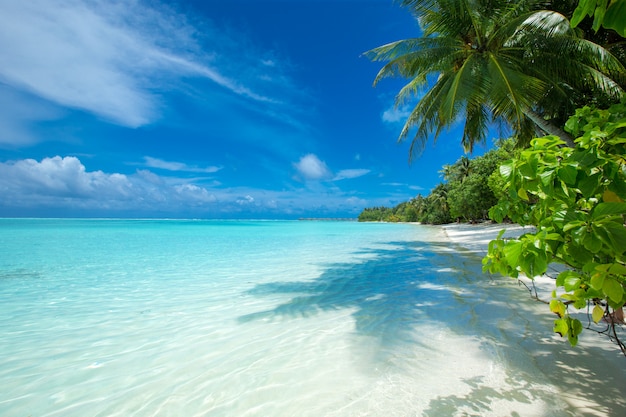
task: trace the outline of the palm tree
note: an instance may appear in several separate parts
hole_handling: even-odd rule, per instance
[[[572,147],[574,142],[560,127],[561,121],[556,119],[566,107],[571,113],[576,93],[592,85],[594,91],[608,96],[616,102],[624,91],[620,83],[624,78],[624,66],[601,46],[577,37],[564,16],[552,11],[533,11],[537,1],[493,0],[402,0],[403,5],[411,7],[423,30],[423,37],[397,41],[365,52],[373,61],[387,61],[376,77],[374,84],[386,77],[401,76],[410,80],[398,93],[395,101],[398,106],[415,97],[419,98],[400,134],[399,141],[405,140],[413,128],[415,132],[410,149],[410,160],[422,150],[430,135],[436,140],[442,131],[460,120],[465,121],[461,144],[471,153],[474,144],[484,142],[489,124],[499,123],[510,127],[520,142],[524,142],[541,132],[557,135]]]
[[[457,181],[462,182],[470,175],[471,171],[471,160],[465,156],[463,156],[452,165],[443,165],[442,170],[439,171],[439,174],[447,181]]]

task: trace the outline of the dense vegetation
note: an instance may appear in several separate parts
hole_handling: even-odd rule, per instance
[[[514,157],[519,151],[514,148],[514,143],[511,139],[497,143],[496,147],[481,156],[473,158],[462,157],[455,164],[444,166],[441,172],[444,181],[438,185],[426,196],[419,195],[407,202],[403,202],[392,208],[382,207],[366,208],[358,217],[358,221],[417,222],[432,224],[442,224],[454,221],[477,222],[488,219],[488,211],[498,202],[498,198],[504,183],[493,175],[498,169],[501,163]]]
[[[491,241],[483,269],[517,278],[521,273],[531,278],[545,273],[550,262],[564,264],[565,270],[556,278],[549,309],[558,316],[553,329],[575,346],[584,325],[569,309],[587,309],[594,322],[605,321],[609,332],[626,356],[626,345],[619,338],[615,327],[624,324],[623,308],[626,301],[626,51],[626,0],[535,1],[487,0],[401,0],[402,4],[410,8],[423,28],[423,37],[392,42],[367,52],[371,59],[387,62],[374,82],[390,76],[401,76],[410,80],[397,96],[398,106],[417,99],[400,135],[401,141],[414,134],[409,159],[418,154],[424,143],[461,119],[465,125],[460,143],[470,152],[474,144],[483,142],[489,124],[496,122],[510,127],[517,147],[531,146],[515,151],[510,140],[484,155],[473,159],[463,158],[441,170],[445,179],[425,197],[419,196],[396,207],[365,209],[358,220],[417,221],[439,224],[455,220],[476,221],[487,219],[487,211],[494,221],[508,220],[535,227],[535,231],[513,239]]]
[[[586,107],[578,110],[565,126],[570,132],[578,137],[575,148],[563,147],[563,142],[554,136],[538,138],[516,158],[500,168],[501,176],[505,182],[506,195],[490,213],[495,220],[502,220],[505,216],[520,224],[535,226],[535,232],[505,241],[499,238],[490,243],[488,255],[483,262],[485,270],[513,277],[523,274],[529,277],[545,274],[549,263],[563,264],[568,268],[558,275],[550,307],[559,317],[555,322],[554,331],[567,338],[575,346],[583,326],[581,321],[571,315],[569,309],[592,309],[593,321],[605,320],[611,335],[626,355],[626,346],[618,337],[615,326],[624,322],[623,307],[626,302],[626,230],[624,223],[626,216],[626,102],[601,110]]]

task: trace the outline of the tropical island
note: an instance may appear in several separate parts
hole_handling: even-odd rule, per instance
[[[625,0],[565,2],[491,2],[487,4],[464,1],[430,1],[404,0],[423,28],[423,37],[396,41],[367,52],[370,59],[385,62],[374,83],[395,75],[409,80],[397,95],[397,104],[415,103],[398,138],[401,142],[412,136],[409,161],[416,159],[430,137],[436,141],[448,127],[458,123],[465,124],[461,144],[469,154],[477,143],[484,143],[491,126],[505,126],[511,132],[484,155],[472,159],[465,157],[439,171],[444,180],[426,196],[420,195],[395,207],[364,208],[358,221],[415,222],[434,224],[483,221],[510,222],[532,227],[530,232],[504,240],[501,234],[491,242],[483,263],[483,271],[513,277],[525,276],[531,279],[545,274],[550,264],[562,265],[549,301],[549,308],[556,316],[553,330],[575,346],[584,327],[576,312],[587,310],[591,322],[608,324],[606,333],[626,356],[626,345],[616,330],[624,324],[623,306],[626,302],[626,139],[626,4]]]

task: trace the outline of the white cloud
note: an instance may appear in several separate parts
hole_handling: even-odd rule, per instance
[[[236,203],[240,205],[246,205],[253,204],[255,203],[255,199],[251,196],[249,195],[247,195],[243,197],[236,200]]]
[[[256,102],[274,103],[278,101],[268,94],[275,91],[274,81],[258,82],[261,78],[257,72],[267,70],[248,64],[249,59],[258,62],[264,59],[256,52],[242,47],[244,40],[237,41],[206,22],[196,22],[164,4],[139,0],[34,0],[23,1],[0,0],[0,82],[17,92],[26,92],[60,106],[86,111],[117,124],[129,127],[141,126],[155,121],[160,114],[162,92],[170,89],[181,77],[195,77],[208,79],[239,97]],[[18,145],[29,141],[27,137],[17,135],[22,130],[18,124],[12,127],[10,132],[1,132],[3,141]],[[263,68],[270,68],[275,74],[282,74],[275,60],[267,60]],[[0,103],[7,100],[7,88],[0,90]]]
[[[167,161],[147,156],[144,159],[146,167],[153,168],[161,169],[171,171],[189,172],[200,173],[214,173],[220,170],[221,167],[214,166],[202,167],[192,166],[184,163],[171,161]]]
[[[133,196],[133,185],[126,175],[120,174],[106,174],[101,171],[87,172],[78,158],[56,156],[52,158],[44,158],[41,162],[31,159],[27,159],[14,162],[0,163],[0,188],[8,199],[13,197],[19,200],[24,199],[28,200],[37,199],[39,195],[45,199],[53,197],[88,198],[96,197],[100,199],[112,198],[125,200]]]
[[[400,107],[394,106],[389,108],[383,112],[382,116],[382,120],[387,123],[395,124],[398,123],[404,123],[410,114],[412,110],[407,106]]]
[[[139,215],[170,214],[176,216],[191,214],[198,217],[245,215],[251,217],[312,215],[333,217],[338,213],[352,213],[356,216],[368,202],[356,196],[355,192],[346,192],[336,187],[323,186],[281,190],[268,190],[245,187],[225,187],[215,183],[196,182],[192,179],[161,176],[146,169],[141,169],[129,174],[91,171],[75,156],[56,156],[40,160],[28,159],[0,163],[0,215],[11,213],[49,213],[51,209],[74,213],[78,211],[84,215]],[[330,178],[328,169],[318,158],[303,158],[302,170],[315,177],[321,175]]]
[[[316,155],[312,154],[308,154],[300,158],[298,162],[294,164],[299,173],[307,180],[323,180],[332,177],[332,174],[325,163],[319,159]]]
[[[365,175],[369,173],[371,171],[368,169],[346,169],[344,170],[340,170],[333,179],[335,181],[346,179],[348,179],[357,178]]]
[[[188,203],[200,204],[201,203],[214,203],[217,201],[217,197],[205,188],[192,184],[181,184],[173,187],[176,193],[176,195],[179,199]]]

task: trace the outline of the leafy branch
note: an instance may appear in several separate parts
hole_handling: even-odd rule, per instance
[[[566,269],[557,276],[550,306],[551,311],[558,315],[553,331],[567,338],[574,347],[583,328],[582,322],[570,314],[570,309],[592,308],[592,320],[597,323],[603,320],[608,323],[613,338],[626,356],[626,348],[617,335],[616,326],[623,324],[623,307],[626,301],[626,149],[626,101],[604,110],[585,107],[576,111],[566,124],[566,129],[577,138],[575,148],[563,147],[564,143],[556,135],[533,139],[529,148],[521,152],[519,156],[501,166],[500,174],[505,182],[506,196],[489,212],[492,219],[499,221],[508,218],[517,223],[535,226],[535,231],[514,239],[502,240],[502,232],[495,241],[490,242],[487,256],[483,260],[483,270],[513,277],[523,274],[530,278],[545,274],[550,263],[564,264]]]

